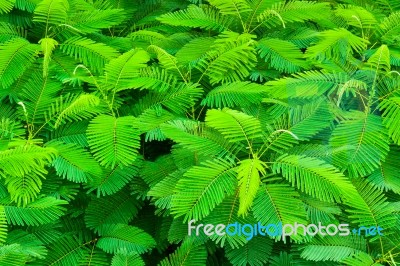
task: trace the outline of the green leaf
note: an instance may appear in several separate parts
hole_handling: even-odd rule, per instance
[[[17,229],[10,232],[10,234],[8,235],[6,244],[12,245],[19,244],[20,246],[20,254],[22,255],[26,255],[35,258],[44,259],[47,254],[47,250],[43,244],[35,235],[27,233],[27,232],[20,230]]]
[[[67,12],[69,8],[69,2],[66,0],[43,0],[35,7],[33,21],[37,22],[46,23],[46,29],[50,23],[56,25],[61,24],[66,22],[67,16]]]
[[[330,126],[333,116],[330,110],[327,101],[323,99],[318,99],[318,100],[311,102],[301,106],[297,106],[290,110],[289,117],[291,125],[290,130],[293,134],[295,134],[299,140],[308,140],[322,130]]]
[[[102,29],[106,29],[119,24],[123,22],[127,18],[126,13],[124,9],[108,9],[104,10],[98,9],[93,8],[92,10],[84,10],[73,14],[75,15],[69,18],[69,22],[76,30],[81,31],[87,33],[91,33],[96,32]]]
[[[138,116],[144,113],[149,109],[155,110],[158,115],[162,112],[162,108],[165,109],[173,114],[177,114],[181,115],[186,113],[189,108],[193,107],[197,100],[202,94],[202,90],[197,84],[189,83],[179,83],[171,87],[170,90],[163,92],[150,91],[147,95],[140,99],[138,103],[134,105],[133,110],[134,114]]]
[[[382,20],[378,28],[377,33],[379,33],[379,37],[384,41],[393,42],[395,36],[397,36],[400,31],[399,23],[400,19],[400,13],[398,12],[393,12]]]
[[[206,56],[206,53],[210,48],[213,44],[215,40],[215,38],[211,37],[206,37],[202,38],[197,38],[189,42],[185,45],[176,53],[176,57],[179,64],[180,65],[184,66],[189,69],[196,68],[197,64],[202,58]]]
[[[22,136],[25,134],[25,130],[23,129],[21,124],[8,118],[2,117],[0,121],[0,139],[5,139],[12,140],[13,138],[17,138]]]
[[[186,238],[176,251],[160,262],[159,266],[200,266],[205,265],[207,254],[205,247],[199,243],[200,242],[192,239],[194,238]]]
[[[298,98],[304,98],[306,99],[320,96],[329,91],[332,91],[337,89],[344,83],[349,79],[346,73],[342,72],[334,73],[324,73],[314,70],[296,74],[291,77],[285,77],[274,81],[270,81],[265,84],[269,88],[268,92],[270,92],[271,96],[279,99]]]
[[[6,179],[5,184],[7,185],[7,189],[10,194],[12,201],[16,202],[18,206],[25,206],[30,203],[34,201],[41,190],[42,186],[42,179],[44,179],[44,175],[47,174],[47,171],[43,169],[36,169],[36,171],[27,173],[22,176],[11,176]]]
[[[110,266],[110,259],[108,255],[108,254],[101,250],[94,247],[93,247],[90,252],[90,253],[85,256],[79,263],[79,266],[86,266],[90,265],[103,266]]]
[[[58,175],[71,181],[79,183],[87,182],[91,175],[101,175],[102,171],[99,165],[87,151],[77,145],[64,143],[55,141],[47,143],[46,147],[51,147],[57,150],[58,154],[56,158],[52,163],[52,165],[55,169]]]
[[[307,56],[318,59],[322,60],[326,58],[345,59],[350,52],[359,52],[366,48],[369,43],[366,39],[359,37],[355,35],[351,32],[343,28],[336,28],[338,29],[329,30],[319,33],[321,40],[315,45],[311,47],[307,50]]]
[[[256,104],[260,104],[262,99],[265,94],[265,88],[258,84],[247,82],[231,82],[215,88],[208,93],[206,97],[202,101],[202,105],[206,105],[212,108],[215,107],[220,108],[227,107],[232,108],[238,106],[250,106]]]
[[[136,252],[139,254],[143,253],[154,247],[156,244],[153,238],[148,234],[142,230],[136,227],[128,225],[120,224],[108,224],[103,226],[98,230],[101,232],[101,236],[96,245],[103,250],[108,253],[116,253],[119,251],[128,252]]]
[[[350,146],[354,148],[354,151],[346,150],[334,154],[333,159],[334,164],[340,166],[343,170],[347,170],[350,176],[354,177],[359,176],[364,176],[369,174],[379,167],[379,161],[384,158],[385,158],[389,150],[389,142],[386,131],[382,124],[381,118],[375,115],[367,115],[360,112],[354,112],[352,118],[343,121],[333,130],[330,142],[333,148],[336,148],[344,146]]]
[[[2,255],[0,258],[0,262],[2,265],[9,266],[24,266],[30,260],[29,256],[25,255],[26,254],[21,254],[21,246],[18,244],[13,244],[11,245],[4,245],[0,247],[0,251]]]
[[[245,216],[238,215],[239,205],[239,187],[232,196],[227,196],[215,209],[211,211],[210,215],[200,222],[205,224],[209,223],[217,225],[218,224],[222,224],[226,225],[238,223],[239,224],[244,224],[248,223],[252,224],[256,224],[258,222],[249,215]],[[217,244],[222,247],[228,245],[232,248],[238,248],[246,244],[246,236],[242,234],[231,235],[225,234],[221,236],[214,234],[209,237]],[[185,223],[185,229],[184,234],[187,235],[188,231],[187,225]],[[191,233],[194,234],[194,231]]]
[[[272,168],[273,172],[277,174],[281,174],[285,178],[295,187],[301,191],[311,195],[321,200],[329,202],[341,202],[344,196],[350,193],[354,193],[355,189],[350,182],[339,170],[323,161],[315,158],[293,155],[283,155],[277,159]]]
[[[86,121],[68,123],[63,125],[61,125],[55,130],[48,133],[48,138],[53,141],[60,141],[66,143],[70,143],[78,145],[83,147],[87,147],[88,146],[87,141],[86,130],[89,123],[85,120]]]
[[[131,87],[130,83],[132,79],[139,76],[139,70],[147,66],[146,64],[150,58],[147,52],[143,50],[138,49],[134,49],[127,52],[118,57],[110,61],[105,67],[106,82],[106,86],[116,91],[118,91],[129,88]]]
[[[112,59],[118,56],[119,54],[117,50],[105,44],[98,42],[92,40],[85,37],[76,36],[71,38],[60,44],[60,49],[66,54],[80,60],[84,65],[88,67],[97,72],[102,73],[105,65],[107,63]]]
[[[250,69],[255,66],[256,58],[256,53],[254,45],[255,43],[252,39],[256,36],[248,34],[239,35],[233,32],[223,32],[220,37],[221,37],[214,42],[213,49],[208,52],[206,56],[199,61],[197,67],[202,73],[202,77],[207,75],[209,77],[212,84],[238,81],[242,80],[250,75]]]
[[[237,184],[234,168],[233,169],[234,164],[230,160],[216,159],[217,160],[204,162],[202,166],[195,166],[187,171],[182,179],[179,180],[175,188],[176,193],[172,199],[172,209],[171,213],[178,217],[185,214],[185,221],[193,219],[200,220],[209,214],[212,209],[221,202],[227,196],[233,194]]]
[[[307,218],[303,202],[301,201],[299,193],[287,184],[262,184],[259,189],[254,200],[252,211],[255,218],[264,225],[273,224],[280,224],[278,223],[287,224],[302,223],[306,224]]]
[[[386,45],[382,45],[382,46],[378,48],[374,54],[369,58],[367,62],[367,66],[371,68],[374,71],[382,71],[383,73],[390,72],[391,68],[390,57],[390,53],[389,49]]]
[[[249,240],[244,246],[237,248],[232,248],[227,245],[226,251],[226,255],[229,260],[232,264],[236,266],[255,265],[266,265],[268,258],[271,254],[273,241],[267,237],[263,236],[256,236]]]
[[[218,110],[212,109],[207,112],[206,117],[206,125],[214,128],[221,132],[228,141],[232,142],[247,141],[248,145],[250,145],[251,140],[261,137],[261,126],[259,120],[253,117],[237,111],[226,108],[222,110]]]
[[[97,196],[112,195],[120,190],[133,179],[139,175],[138,166],[137,164],[138,160],[135,160],[134,165],[130,165],[125,167],[121,167],[120,165],[116,165],[111,169],[107,168],[103,170],[101,175],[92,176],[91,180],[89,180],[87,188],[90,188],[89,192],[94,191],[92,190],[97,190]]]
[[[135,216],[138,212],[138,202],[132,199],[129,194],[124,191],[122,191],[112,196],[97,198],[93,199],[89,204],[85,212],[85,222],[88,228],[93,229],[100,234],[102,234],[103,225],[115,223],[124,224],[128,224]]]
[[[21,99],[20,104],[24,112],[24,116],[26,116],[30,123],[38,125],[37,129],[41,129],[47,121],[46,122],[46,117],[49,107],[55,102],[59,92],[62,90],[62,83],[48,76],[43,77],[42,73],[38,69],[31,74],[29,79],[24,85],[23,89],[20,95]]]
[[[58,219],[64,214],[65,208],[61,206],[67,204],[66,201],[57,199],[52,197],[44,197],[36,200],[28,204],[24,207],[18,207],[12,204],[6,199],[1,201],[4,206],[5,212],[8,222],[15,225],[28,225],[37,226],[43,224],[47,224],[53,222]]]
[[[292,28],[297,26],[300,23],[310,20],[310,19],[314,21],[319,22],[327,19],[327,15],[330,11],[329,3],[325,2],[309,1],[292,1],[286,2],[280,1],[277,3],[272,2],[271,8],[268,8],[259,15],[257,17],[257,21],[264,24],[267,28],[280,27],[284,27],[285,29],[287,23],[292,23]]]
[[[239,149],[241,149],[243,145],[236,143],[231,143],[215,130],[211,128],[204,127],[204,124],[200,124],[192,121],[178,120],[173,120],[160,126],[162,133],[167,137],[178,143],[185,145],[187,149],[200,154],[212,156],[217,155],[223,156],[224,155],[229,155],[237,153]]]
[[[257,46],[260,55],[272,68],[276,69],[285,73],[294,73],[299,71],[307,67],[307,62],[303,59],[303,55],[299,48],[294,44],[288,41],[277,39],[271,38],[260,40]]]
[[[301,253],[301,257],[308,260],[319,261],[334,261],[338,262],[350,257],[361,252],[366,252],[366,244],[365,240],[357,236],[350,236],[328,236],[321,238],[315,238],[308,244],[304,247]]]
[[[133,127],[133,122],[134,118],[131,116],[120,117],[118,118],[106,115],[100,115],[92,120],[87,130],[88,141],[91,151],[96,159],[99,161],[102,166],[114,168],[115,164],[121,164],[121,167],[129,165],[136,159],[138,152],[137,150],[140,146],[140,139],[137,131]]]
[[[111,266],[128,266],[132,265],[139,266],[145,266],[144,262],[138,254],[134,253],[127,254],[121,253],[117,254],[115,254],[112,259]]]
[[[43,66],[43,76],[47,76],[48,72],[48,69],[51,58],[52,53],[55,48],[59,43],[55,40],[51,38],[42,38],[39,42],[40,46],[41,44],[42,51],[44,55]]]
[[[189,5],[187,9],[161,15],[158,19],[163,23],[171,25],[180,26],[185,26],[195,28],[209,29],[216,30],[221,32],[227,30],[232,21],[232,19],[227,16],[223,16],[215,9],[209,6],[203,6]]]
[[[240,215],[246,215],[251,207],[253,203],[253,201],[260,186],[260,175],[262,176],[266,174],[266,170],[265,169],[269,167],[262,161],[256,157],[251,159],[242,160],[237,168],[237,174],[239,189],[239,201],[240,203],[238,213]]]
[[[348,257],[342,262],[349,266],[367,266],[365,265],[374,266],[382,266],[384,265],[377,262],[375,262],[373,257],[368,254],[363,252],[358,252],[360,253],[356,253],[354,256],[350,257]]]
[[[43,173],[44,166],[53,160],[56,151],[51,148],[45,148],[34,145],[29,145],[25,146],[17,146],[16,148],[10,149],[4,151],[0,151],[0,175],[5,176],[9,175],[10,176],[21,177],[31,172],[36,173]]]
[[[37,45],[30,44],[27,40],[20,38],[15,38],[0,44],[0,52],[2,55],[0,58],[0,86],[4,88],[8,87],[24,73],[26,69],[28,69],[35,59],[37,54],[38,54],[39,48]]]
[[[0,14],[7,13],[9,13],[12,9],[15,3],[15,0],[5,0],[0,3]]]
[[[0,206],[0,244],[4,244],[7,238],[8,231],[7,220],[6,214],[5,212],[5,208],[4,206]]]
[[[364,180],[356,182],[357,193],[351,193],[345,203],[350,207],[347,211],[349,215],[348,216],[352,221],[360,226],[369,227],[373,226],[378,229],[378,227],[382,228],[385,235],[390,235],[391,228],[396,227],[397,218],[393,214],[395,210],[393,204],[389,202],[383,193]]]
[[[399,119],[397,119],[400,115],[400,97],[391,97],[387,99],[384,99],[380,104],[380,110],[384,110],[382,115],[383,119],[383,123],[388,130],[389,135],[396,144],[400,145],[400,123]]]
[[[251,10],[249,6],[245,0],[225,0],[227,1],[221,0],[209,0],[210,4],[216,7],[220,10],[222,14],[231,15],[236,15],[240,16],[242,12],[243,13],[248,12]]]
[[[57,240],[54,244],[49,247],[49,254],[43,262],[47,265],[57,266],[78,265],[80,261],[84,259],[84,258],[89,252],[89,248],[84,245],[81,240],[73,236],[69,235],[65,235]]]
[[[59,99],[52,104],[48,111],[46,115],[46,120],[50,122],[54,122],[54,127],[57,128],[64,123],[74,121],[78,121],[84,119],[90,118],[101,111],[100,103],[100,99],[96,95],[90,94],[81,94],[79,95],[67,95],[65,96],[61,95]]]
[[[398,171],[398,162],[397,158],[398,158],[400,154],[399,146],[391,146],[391,149],[385,159],[379,162],[379,168],[374,171],[368,178],[371,184],[376,187],[382,191],[386,191],[390,190],[400,195],[400,184],[397,182],[400,178],[400,171]]]

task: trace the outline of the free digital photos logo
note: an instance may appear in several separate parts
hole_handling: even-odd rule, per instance
[[[194,235],[199,236],[202,232],[208,236],[216,235],[221,236],[226,235],[230,236],[241,235],[245,236],[246,240],[250,240],[257,235],[275,237],[280,237],[284,238],[288,236],[306,235],[311,236],[319,235],[322,236],[333,236],[337,235],[341,236],[358,235],[370,236],[383,235],[383,229],[379,226],[363,226],[351,229],[349,224],[333,224],[323,225],[319,222],[318,224],[310,224],[306,225],[299,223],[290,224],[274,223],[263,225],[259,222],[256,224],[242,224],[237,222],[226,225],[222,224],[212,225],[214,224],[201,224],[195,225],[196,220],[190,220],[188,224],[188,235],[190,236]]]

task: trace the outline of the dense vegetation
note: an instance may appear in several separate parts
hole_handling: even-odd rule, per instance
[[[400,72],[400,2],[396,0],[291,1],[264,0],[0,0],[0,265],[159,265],[163,266],[232,265],[397,265],[400,252]],[[384,236],[295,236],[283,239],[257,236],[248,241],[242,236],[188,237],[187,222],[193,219],[198,223],[257,223],[350,224],[351,228],[378,226],[384,229]]]

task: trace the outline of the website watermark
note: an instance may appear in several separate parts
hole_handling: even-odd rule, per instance
[[[245,236],[247,240],[251,240],[254,236],[261,235],[259,236],[282,237],[304,235],[313,236],[317,235],[324,236],[333,236],[337,235],[342,236],[356,235],[371,236],[376,236],[378,235],[383,236],[383,229],[379,226],[361,226],[357,228],[351,228],[349,224],[334,224],[322,225],[322,223],[305,225],[300,223],[288,224],[284,224],[280,223],[263,225],[259,222],[256,224],[242,224],[237,222],[226,225],[224,224],[202,224],[202,223],[195,225],[196,220],[190,220],[188,224],[188,235],[191,236],[193,235],[198,236],[202,233],[208,236],[216,235],[221,236],[227,235],[230,236]]]

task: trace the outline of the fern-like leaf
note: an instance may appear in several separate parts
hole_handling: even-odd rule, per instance
[[[28,145],[26,146],[19,146],[13,149],[6,150],[4,151],[0,151],[0,175],[7,177],[7,175],[12,176],[21,177],[28,173],[32,172],[34,173],[36,172],[41,173],[43,170],[45,165],[52,161],[56,152],[53,148],[44,148],[34,145]]]
[[[261,137],[261,126],[259,120],[253,117],[237,111],[226,108],[222,110],[217,110],[213,109],[208,111],[206,117],[206,123],[207,125],[216,129],[222,133],[225,137],[225,138],[231,142],[246,141],[250,146],[250,141],[255,138]]]
[[[339,73],[322,73],[318,71],[310,71],[296,74],[292,77],[287,77],[277,80],[267,82],[266,85],[270,88],[270,92],[271,96],[281,99],[294,98],[310,98],[320,96],[326,92],[338,89],[342,83],[345,83],[349,79],[347,75],[343,72]]]
[[[0,52],[2,55],[0,58],[0,87],[6,88],[10,86],[15,80],[21,76],[24,72],[33,62],[40,48],[36,45],[31,44],[24,39],[20,38],[14,38],[5,43],[0,44]]]
[[[15,0],[5,0],[0,3],[0,14],[9,13],[12,9],[15,3]]]
[[[254,83],[244,82],[232,82],[218,87],[209,92],[205,98],[203,99],[202,104],[211,107],[218,107],[216,108],[243,106],[241,107],[249,106],[253,104],[259,104],[262,98],[265,94],[266,89],[262,86]]]
[[[264,265],[267,263],[267,259],[270,255],[272,250],[272,240],[267,237],[263,236],[256,236],[248,241],[244,246],[237,248],[232,248],[228,246],[226,248],[226,255],[229,260],[234,266],[257,265]]]
[[[72,95],[70,94],[65,96],[61,95],[60,98],[53,103],[46,114],[46,121],[53,123],[55,128],[57,128],[61,125],[67,122],[78,121],[84,119],[90,118],[94,115],[102,111],[100,104],[100,99],[96,95],[90,94]]]
[[[85,222],[89,229],[93,229],[97,232],[102,233],[103,225],[115,223],[126,224],[132,220],[138,212],[138,202],[131,199],[129,194],[125,190],[116,194],[112,198],[111,196],[93,199],[89,204],[86,210],[85,215]]]
[[[103,169],[102,174],[100,175],[92,176],[92,180],[89,180],[87,187],[90,192],[97,189],[97,195],[100,196],[111,195],[117,192],[123,188],[130,181],[135,178],[138,174],[138,165],[135,164],[140,160],[136,160],[133,165],[130,165],[122,168],[120,165],[116,165],[111,169]]]
[[[112,259],[111,266],[128,266],[132,265],[139,266],[145,266],[144,262],[139,255],[133,252],[128,254],[124,253],[115,254]]]
[[[6,199],[1,199],[1,204],[4,205],[4,208],[8,223],[16,225],[25,225],[36,226],[46,224],[53,222],[61,217],[64,213],[65,209],[62,205],[68,204],[66,201],[57,199],[53,197],[43,197],[32,202],[28,204],[24,207],[20,207],[16,206]]]
[[[108,115],[101,115],[92,120],[87,130],[89,146],[95,157],[103,166],[112,168],[117,164],[121,164],[121,166],[126,166],[135,160],[138,152],[137,150],[140,146],[140,140],[137,132],[133,127],[133,117],[128,117],[130,116],[116,118]]]
[[[400,97],[391,97],[383,100],[379,106],[382,111],[383,109],[383,115],[382,113],[383,121],[384,125],[387,127],[389,135],[390,135],[392,139],[396,144],[400,145],[400,123],[397,118],[400,116]]]
[[[69,235],[65,235],[57,240],[55,244],[51,246],[49,250],[49,254],[46,258],[43,263],[47,265],[61,266],[74,265],[79,265],[79,262],[85,258],[89,252],[89,248],[78,238],[74,236]]]
[[[281,223],[283,224],[306,223],[306,214],[303,202],[301,200],[297,192],[287,184],[262,184],[259,189],[254,201],[252,210],[254,217],[264,225],[271,224],[277,224]]]
[[[67,12],[69,8],[69,2],[66,0],[43,0],[35,7],[33,21],[38,22],[45,23],[47,28],[48,24],[58,25],[66,22],[67,16]]]
[[[272,170],[276,173],[280,173],[295,187],[308,194],[324,201],[333,202],[341,202],[344,194],[354,193],[355,189],[349,181],[339,170],[323,161],[314,158],[292,155],[282,155],[274,164]]]
[[[90,39],[83,37],[76,36],[71,38],[60,44],[60,49],[66,54],[80,60],[83,64],[89,67],[94,71],[101,73],[106,63],[107,63],[112,59],[118,56],[119,54],[117,50],[100,42],[96,42]]]
[[[353,153],[346,150],[336,154],[333,158],[335,164],[348,171],[351,176],[364,176],[371,173],[378,168],[380,160],[386,157],[389,150],[389,146],[387,134],[384,128],[380,117],[373,115],[366,115],[362,113],[354,113],[353,118],[344,121],[334,129],[330,142],[333,148],[336,148],[348,145],[354,148]]]
[[[239,191],[239,201],[240,203],[238,213],[239,215],[243,215],[247,214],[252,204],[260,185],[260,176],[267,174],[265,170],[267,167],[267,165],[256,157],[251,159],[242,160],[239,165],[237,169],[237,177],[239,181],[238,184],[240,188]]]
[[[319,261],[334,261],[338,262],[342,260],[350,257],[361,252],[366,252],[366,245],[365,240],[360,237],[356,236],[348,236],[344,237],[338,236],[328,236],[323,238],[316,238],[310,243],[305,246],[301,253],[301,257],[302,257],[308,260]]]
[[[101,232],[101,236],[96,245],[103,250],[108,253],[116,253],[122,249],[126,252],[136,252],[139,254],[143,253],[154,247],[156,243],[152,237],[149,234],[138,228],[133,226],[121,224],[107,224],[102,226],[99,230]]]
[[[200,266],[205,265],[207,254],[205,251],[204,246],[199,243],[200,242],[192,239],[194,238],[187,238],[174,253],[160,262],[159,266]]]
[[[205,29],[209,29],[216,30],[221,32],[227,30],[232,21],[229,17],[223,16],[216,10],[208,6],[203,6],[189,5],[188,9],[178,11],[171,13],[164,14],[157,19],[166,24],[178,26],[185,26],[194,28],[199,27]]]
[[[349,195],[346,204],[351,207],[348,209],[349,217],[352,221],[360,226],[370,227],[374,226],[378,231],[378,227],[382,228],[384,233],[389,232],[396,224],[396,218],[393,214],[394,210],[393,207],[384,195],[372,185],[363,180],[356,183],[357,193]],[[378,235],[378,237],[382,237]]]
[[[299,48],[294,44],[290,42],[283,40],[271,38],[260,40],[257,46],[260,56],[273,68],[286,73],[294,73],[299,71],[305,68],[307,68],[307,64],[305,60],[303,60],[303,56]]]
[[[178,217],[185,214],[185,221],[193,219],[200,220],[209,214],[211,210],[225,198],[225,196],[232,194],[237,184],[235,173],[232,162],[219,159],[221,160],[209,161],[203,164],[203,166],[195,166],[188,171],[181,180],[179,180],[175,188],[176,192],[172,199],[172,213]]]
[[[107,86],[117,91],[124,89],[131,88],[130,81],[139,75],[139,70],[145,67],[150,58],[148,54],[144,50],[137,49],[131,50],[123,54],[117,58],[110,61],[105,67],[105,71]]]
[[[343,28],[337,28],[339,29],[329,30],[320,33],[321,41],[307,50],[307,55],[314,58],[321,59],[326,59],[335,58],[340,60],[344,60],[350,52],[359,52],[364,49],[369,42],[366,40],[355,35],[349,31]]]
[[[54,161],[53,159],[52,165],[55,169],[58,175],[71,181],[80,183],[87,182],[90,177],[88,179],[88,175],[94,175],[94,176],[101,175],[102,171],[100,167],[97,162],[93,159],[87,151],[76,145],[72,144],[68,144],[54,141],[55,142],[49,142],[45,145],[48,147],[51,147],[57,150],[58,155]]]

